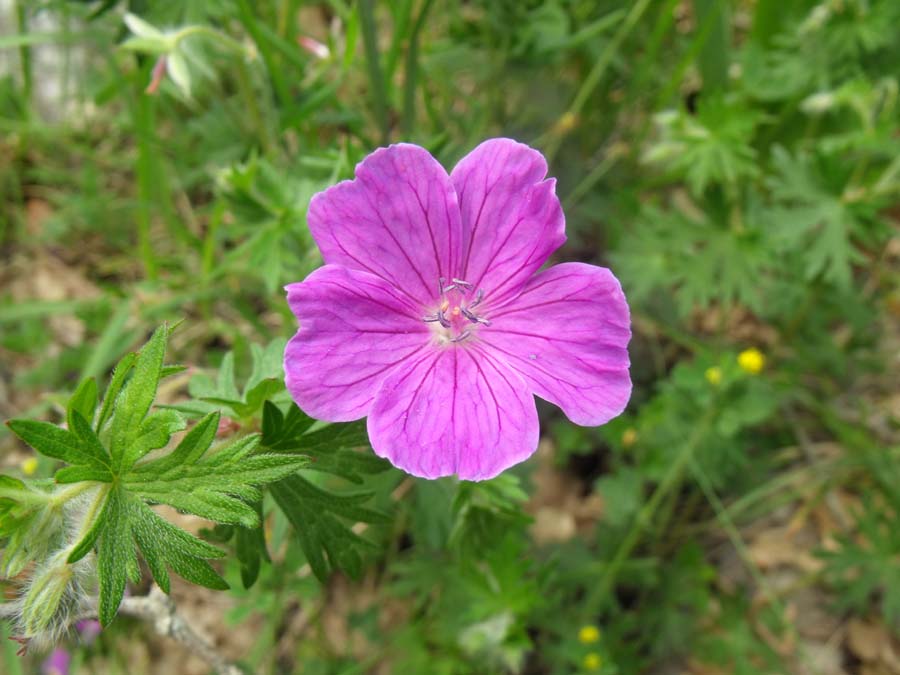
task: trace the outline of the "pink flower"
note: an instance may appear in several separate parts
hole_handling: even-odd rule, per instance
[[[70,669],[71,656],[68,651],[62,648],[57,648],[51,654],[42,664],[41,672],[45,675],[69,675]]]
[[[87,619],[76,622],[76,628],[82,641],[86,644],[92,644],[99,635],[102,630],[100,622],[94,619]]]
[[[573,423],[590,426],[603,424],[623,411],[631,392],[627,347],[630,337],[629,309],[618,281],[608,269],[580,263],[565,263],[537,272],[565,239],[563,213],[542,154],[510,139],[493,139],[480,144],[448,174],[425,149],[404,143],[376,150],[356,167],[356,177],[316,195],[309,204],[308,223],[326,264],[302,281],[286,286],[288,301],[301,326],[285,350],[286,384],[295,402],[310,416],[336,423],[366,417],[373,451],[413,475],[432,478],[454,474],[465,480],[489,479],[533,454],[540,438],[534,394],[559,406]]]

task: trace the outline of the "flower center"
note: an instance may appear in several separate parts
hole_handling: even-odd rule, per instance
[[[480,325],[489,326],[491,322],[476,313],[484,298],[484,291],[480,289],[473,293],[473,285],[463,280],[454,278],[449,283],[442,277],[439,281],[439,302],[435,313],[423,317],[423,321],[431,324],[437,340],[440,344],[459,343],[472,337]]]

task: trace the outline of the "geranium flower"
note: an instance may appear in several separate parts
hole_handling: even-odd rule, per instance
[[[465,480],[488,479],[530,456],[537,449],[539,430],[534,394],[557,405],[577,425],[600,426],[623,411],[631,392],[627,346],[630,336],[629,310],[619,282],[607,268],[569,262],[537,271],[565,240],[563,213],[542,154],[510,139],[491,139],[478,146],[448,174],[425,149],[406,143],[376,150],[356,167],[355,180],[341,182],[311,199],[307,222],[326,264],[302,281],[287,286],[287,299],[301,326],[285,350],[286,384],[295,402],[310,416],[335,423],[367,418],[368,435],[375,453],[415,476],[432,478],[454,474]]]

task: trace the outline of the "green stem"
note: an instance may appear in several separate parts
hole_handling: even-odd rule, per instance
[[[90,532],[94,525],[96,520],[106,503],[108,494],[111,484],[101,484],[101,485],[90,506],[86,512],[75,537],[73,537],[71,545],[68,548],[70,553],[84,538]],[[66,555],[68,559],[68,552]]]
[[[591,191],[594,187],[609,171],[621,157],[621,153],[607,152],[605,156],[600,163],[589,172],[587,176],[579,182],[569,195],[565,198],[564,203],[565,208],[569,209],[575,206],[585,195]]]
[[[691,473],[709,503],[712,507],[717,520],[753,579],[769,602],[779,610],[783,609],[767,581],[753,562],[750,554],[738,530],[724,505],[720,500],[706,474],[697,461],[691,458],[690,465]]]
[[[264,152],[271,148],[269,128],[264,117],[257,97],[253,89],[253,83],[246,63],[238,62],[235,72],[236,80],[241,96],[245,103],[248,115],[255,130],[257,139]]]
[[[367,70],[372,93],[376,119],[379,129],[381,143],[387,143],[389,135],[388,105],[384,81],[380,65],[374,9],[374,0],[360,0],[359,7],[361,25],[366,58]]]
[[[639,541],[641,535],[650,523],[663,500],[679,483],[685,469],[692,459],[699,444],[707,432],[716,408],[711,405],[694,427],[694,431],[683,446],[654,492],[638,513],[633,524],[619,546],[596,586],[588,590],[584,605],[587,611],[592,613],[611,590],[624,563]]]
[[[225,47],[248,58],[252,58],[255,55],[250,51],[241,43],[230,36],[222,32],[205,25],[199,24],[185,27],[178,31],[172,38],[173,50],[180,41],[195,35],[203,35],[212,39],[217,45]]]
[[[50,505],[54,507],[58,507],[65,503],[89,490],[97,487],[100,483],[93,481],[80,481],[68,487],[53,493],[49,501]]]
[[[418,72],[418,57],[419,35],[432,4],[433,0],[425,0],[411,31],[406,58],[404,92],[403,134],[408,137],[412,134],[415,122],[415,104],[416,84]]]
[[[241,22],[253,40],[262,58],[279,102],[283,105],[289,104],[291,98],[290,91],[272,51],[257,23],[252,9],[246,0],[238,0],[239,17]]]
[[[139,255],[144,267],[146,277],[154,282],[158,275],[158,266],[151,240],[152,213],[156,187],[153,178],[153,146],[155,111],[155,98],[138,93],[134,111],[138,145],[138,156],[136,171],[138,198],[137,217],[137,230]]]
[[[650,0],[637,0],[632,6],[629,13],[583,82],[567,111],[562,117],[569,119],[576,119],[599,83],[621,44],[629,34],[650,4]],[[558,151],[564,136],[571,127],[567,125],[558,126],[559,131],[552,137],[548,146],[545,150],[548,162],[552,161]]]
[[[19,48],[19,52],[23,86],[23,97],[26,102],[27,109],[30,109],[33,86],[33,77],[31,53],[31,49],[28,44],[22,43]],[[22,2],[16,2],[16,9],[17,27],[20,35],[24,36],[29,34],[28,17],[26,9]]]

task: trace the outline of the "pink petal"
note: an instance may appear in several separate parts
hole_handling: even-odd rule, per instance
[[[423,304],[432,304],[438,296],[440,278],[449,279],[456,275],[460,255],[461,229],[457,198],[446,171],[424,148],[408,144],[398,144],[374,151],[356,167],[356,180],[342,182],[314,196],[308,209],[308,224],[326,262],[373,273]]]
[[[521,377],[502,362],[471,343],[465,346],[429,349],[395,370],[385,381],[377,395],[368,420],[368,433],[374,451],[408,473],[425,478],[435,478],[456,473],[462,480],[479,480],[492,478],[507,468],[529,457],[537,448],[539,433],[535,402]]]
[[[310,274],[304,281],[287,286],[288,303],[300,322],[300,329],[287,345],[284,358],[287,388],[300,408],[312,417],[333,422],[356,420],[368,414],[375,393],[396,364],[422,350],[429,341],[430,333],[410,300],[385,281],[371,274],[327,264]]]
[[[515,293],[565,240],[565,221],[555,190],[555,180],[544,180],[548,166],[540,152],[509,139],[500,138],[485,141],[460,161],[451,173],[451,179],[458,195],[464,234],[463,259],[460,277],[485,291],[487,300],[494,304]]]
[[[559,406],[574,423],[587,426],[600,425],[619,415],[625,408],[631,392],[627,346],[631,336],[629,309],[619,283],[608,269],[580,263],[567,263],[552,267],[534,276],[519,296],[491,314],[492,326],[479,332],[480,337],[524,377],[535,394]]]

